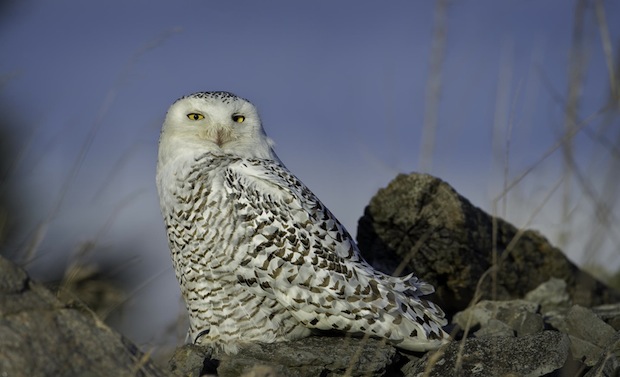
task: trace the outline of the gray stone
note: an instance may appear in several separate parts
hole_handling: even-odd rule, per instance
[[[620,375],[620,331],[614,337],[611,343],[604,351],[598,361],[584,377],[616,377]]]
[[[30,280],[25,272],[0,256],[0,376],[32,377],[41,376],[163,376],[167,375],[154,364],[149,357],[138,350],[136,346],[109,328],[88,310],[82,307],[69,305],[58,300],[54,295],[41,285]]]
[[[177,348],[169,362],[170,371],[176,376],[183,377],[199,377],[204,375],[205,369],[205,363],[208,363],[211,357],[211,353],[208,348],[190,344],[188,344]],[[213,368],[215,370],[215,364]]]
[[[614,329],[593,313],[590,309],[575,305],[568,311],[566,318],[566,327],[561,329],[562,330],[570,335],[575,336],[588,341],[601,347],[607,346],[616,333]]]
[[[617,331],[620,330],[620,302],[615,304],[610,304],[597,306],[590,309],[599,317],[611,326]]]
[[[515,334],[514,330],[510,326],[503,322],[499,320],[495,319],[491,319],[484,324],[480,329],[473,334],[477,337],[494,336],[504,337],[509,336],[514,336]]]
[[[544,326],[543,320],[541,316],[537,314],[538,304],[523,300],[501,301],[496,301],[484,300],[462,312],[457,313],[452,321],[463,329],[466,329],[468,325],[471,327],[481,326],[481,330],[476,332],[476,336],[495,335],[504,335],[515,334],[518,336],[537,333],[543,330]],[[504,329],[494,321],[500,321],[506,325]],[[485,329],[492,322],[494,327],[490,329]],[[510,328],[510,332],[505,331]]]
[[[275,368],[272,366],[258,365],[251,368],[242,374],[241,377],[285,377],[285,375],[280,372],[279,368]]]
[[[602,356],[604,351],[603,349],[595,344],[577,337],[569,335],[570,343],[570,348],[572,357],[576,360],[578,360],[588,366],[592,366],[596,364]]]
[[[541,307],[540,311],[544,314],[551,312],[560,311],[567,309],[572,305],[570,297],[567,291],[567,284],[563,279],[551,278],[525,295],[525,300],[537,303]]]
[[[503,319],[509,326],[515,330],[518,336],[533,334],[543,331],[544,327],[545,327],[543,318],[540,314],[536,313],[526,312],[512,312],[512,317]]]
[[[557,321],[556,326],[559,330],[569,335],[571,342],[571,352],[574,358],[583,361],[585,365],[592,366],[598,362],[602,354],[604,349],[608,347],[614,338],[616,331],[609,325],[597,316],[589,309],[576,305],[575,304],[568,312],[564,318]]]
[[[533,377],[548,374],[562,367],[567,359],[569,348],[569,341],[566,335],[553,331],[545,331],[540,333],[517,338],[513,337],[495,337],[466,339],[463,344],[457,341],[453,342],[434,353],[429,353],[419,361],[410,363],[404,368],[405,376],[412,377],[423,376],[433,377],[448,376],[514,376]]]
[[[382,375],[389,366],[399,358],[394,346],[386,345],[383,340],[346,337],[329,337],[313,336],[298,341],[263,344],[259,343],[247,345],[236,355],[222,357],[217,372],[220,377],[234,377],[243,375],[253,370],[258,366],[266,367],[278,376],[294,377],[301,376],[339,375],[346,374],[350,376],[369,376]]]

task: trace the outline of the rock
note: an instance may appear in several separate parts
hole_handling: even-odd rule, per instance
[[[257,365],[242,374],[241,377],[284,377],[284,375],[278,372],[278,369],[271,366]]]
[[[616,304],[612,304],[597,306],[590,309],[600,318],[613,327],[616,331],[620,331],[620,303]]]
[[[358,244],[366,260],[391,274],[402,261],[407,262],[405,272],[415,271],[418,276],[436,286],[436,297],[432,298],[450,315],[467,308],[472,301],[482,299],[507,300],[524,297],[526,293],[554,277],[565,281],[572,301],[577,304],[588,306],[620,302],[620,294],[581,270],[567,259],[560,250],[554,247],[540,234],[531,230],[521,231],[502,219],[491,216],[473,205],[442,180],[429,175],[415,174],[400,175],[373,197],[358,225]],[[491,271],[494,261],[492,250],[497,250],[498,267]]]
[[[211,352],[207,348],[191,344],[187,344],[177,348],[169,362],[170,371],[176,376],[183,377],[200,377],[208,373],[214,374],[218,363],[208,363],[211,359]]]
[[[611,344],[607,347],[594,367],[586,373],[584,377],[615,377],[620,375],[620,333],[616,333]]]
[[[566,289],[566,282],[560,279],[553,278],[539,286],[525,295],[525,300],[531,301],[540,305],[540,311],[545,315],[545,322],[555,327],[561,322],[572,305],[571,300]]]
[[[550,313],[567,310],[572,305],[570,297],[566,290],[567,286],[564,280],[555,278],[551,278],[534,289],[525,295],[525,300],[539,304],[541,313],[545,314]]]
[[[593,366],[599,361],[604,349],[610,345],[616,333],[614,329],[598,317],[590,310],[575,304],[568,312],[564,319],[557,322],[556,327],[561,331],[569,335],[571,342],[571,353],[575,359],[582,360],[587,366]]]
[[[542,376],[559,369],[563,366],[567,358],[569,350],[569,341],[566,335],[553,331],[545,331],[540,333],[517,338],[513,337],[497,337],[466,339],[463,345],[457,341],[451,343],[441,349],[436,353],[429,353],[419,361],[415,361],[408,364],[403,369],[405,376],[473,376]]]
[[[308,338],[296,341],[265,344],[251,344],[241,349],[237,355],[222,357],[217,371],[219,377],[232,377],[244,375],[260,366],[278,376],[312,376],[348,374],[350,376],[367,376],[382,375],[399,357],[395,348],[380,340],[345,337],[312,336]]]
[[[541,315],[537,313],[525,312],[515,312],[512,317],[508,317],[504,319],[509,326],[517,332],[517,336],[529,335],[530,334],[535,334],[543,330],[545,326],[544,321]]]
[[[544,325],[542,317],[537,314],[538,304],[523,300],[503,301],[493,301],[485,300],[478,303],[474,306],[456,314],[453,319],[453,322],[463,329],[481,326],[480,330],[476,332],[476,336],[501,335],[515,335],[519,336],[538,333],[543,330]],[[497,323],[502,322],[504,327]]]
[[[479,338],[481,337],[496,336],[502,337],[511,336],[515,336],[515,332],[510,326],[503,322],[497,319],[489,319],[486,323],[481,329],[475,332],[474,335]]]
[[[30,280],[26,273],[4,258],[0,257],[0,376],[112,376],[163,376],[167,375],[154,364],[149,357],[140,351],[126,339],[109,328],[88,310],[82,307],[68,305],[60,301],[49,291],[41,285]]]

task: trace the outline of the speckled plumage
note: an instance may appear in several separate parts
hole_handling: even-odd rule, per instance
[[[413,276],[393,277],[377,272],[361,258],[356,245],[347,231],[310,190],[284,167],[273,151],[271,142],[265,134],[254,106],[246,100],[226,92],[201,92],[178,99],[168,111],[160,139],[157,184],[175,270],[190,316],[189,336],[192,342],[210,345],[227,353],[235,353],[243,343],[293,340],[310,335],[311,329],[344,331],[382,337],[399,347],[420,351],[438,347],[448,338],[441,328],[445,323],[441,309],[420,297],[433,292],[433,287]]]

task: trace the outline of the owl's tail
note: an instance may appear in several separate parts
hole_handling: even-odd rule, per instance
[[[449,340],[449,335],[441,328],[447,324],[444,313],[440,307],[421,297],[433,293],[434,289],[432,285],[419,280],[415,275],[411,274],[403,277],[393,277],[385,275],[382,277],[386,284],[383,288],[389,288],[385,292],[386,305],[382,314],[387,323],[391,322],[390,331],[387,335],[388,340],[399,348],[415,351],[425,351],[438,348]]]

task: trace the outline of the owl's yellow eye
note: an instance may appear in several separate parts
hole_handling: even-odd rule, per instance
[[[205,118],[204,115],[197,113],[190,113],[186,116],[191,120],[200,120]]]
[[[232,117],[233,121],[238,122],[236,123],[240,123],[244,122],[245,118],[244,116],[240,115],[233,115]]]

